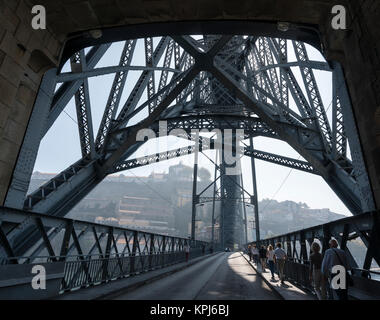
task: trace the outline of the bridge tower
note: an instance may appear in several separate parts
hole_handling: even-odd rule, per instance
[[[223,195],[222,197],[220,209],[221,221],[220,236],[221,242],[223,247],[227,247],[232,249],[236,247],[240,247],[244,242],[244,222],[243,212],[242,211],[240,185],[241,183],[240,174],[229,175],[225,174],[227,169],[232,167],[223,160],[221,164],[221,170],[223,173],[221,177],[221,190]],[[240,163],[236,164],[240,166]]]

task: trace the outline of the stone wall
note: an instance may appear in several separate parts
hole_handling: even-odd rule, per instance
[[[22,1],[12,1],[0,0],[0,204],[2,204],[8,188],[13,170],[22,142],[37,92],[44,72],[57,63],[62,43],[57,40],[53,33],[47,30],[34,31],[31,27],[31,9]]]
[[[56,65],[65,39],[74,32],[131,24],[174,21],[219,20],[247,20],[286,21],[319,25],[328,58],[337,60],[343,64],[354,108],[365,158],[378,208],[380,207],[380,81],[379,77],[380,41],[380,2],[376,0],[350,0],[342,1],[320,0],[293,0],[289,2],[281,0],[192,0],[187,1],[165,0],[161,1],[155,0],[55,0],[0,0],[0,204],[3,203],[15,163],[42,75],[50,67]],[[333,31],[330,26],[332,5],[347,3],[352,18],[347,31]],[[30,8],[34,4],[46,5],[48,31],[33,31],[30,26],[31,18]]]

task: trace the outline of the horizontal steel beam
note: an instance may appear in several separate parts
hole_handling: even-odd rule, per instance
[[[162,67],[158,67],[136,66],[109,66],[111,67],[106,67],[89,70],[78,73],[73,72],[63,73],[57,76],[57,81],[58,83],[75,81],[92,77],[95,77],[114,73],[126,71],[166,71],[174,73],[177,73],[181,71],[172,68]]]
[[[171,159],[194,153],[196,145],[180,148],[164,152],[162,152],[120,162],[115,167],[113,173],[136,168]],[[314,174],[318,174],[316,170],[307,162],[262,151],[245,147],[244,150],[244,156],[253,157],[257,159],[280,165],[302,171]],[[212,150],[216,144],[214,140],[210,140],[210,144],[203,144],[201,148],[203,150]]]

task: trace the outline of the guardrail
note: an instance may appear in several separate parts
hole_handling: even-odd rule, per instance
[[[189,259],[208,253],[211,247],[210,243],[199,241],[190,241],[190,239],[129,229],[53,216],[8,208],[0,207],[0,254],[0,264],[10,270],[11,265],[45,264],[64,263],[63,277],[61,285],[61,292],[98,284],[182,262],[186,260],[185,246],[190,245]],[[19,243],[25,243],[25,236],[35,240],[29,248],[20,248]]]
[[[285,277],[292,282],[304,289],[312,291],[313,289],[309,279],[310,265],[309,267],[310,250],[311,244],[315,241],[319,241],[322,247],[322,255],[329,247],[329,240],[334,237],[338,242],[341,249],[345,250],[349,262],[352,268],[351,271],[354,281],[354,285],[353,290],[357,289],[364,293],[378,296],[375,291],[380,292],[380,272],[375,270],[371,270],[372,261],[376,262],[380,267],[380,225],[379,221],[380,215],[379,211],[360,214],[316,226],[261,240],[259,243],[253,242],[248,244],[262,245],[267,246],[271,244],[274,248],[277,243],[281,243],[283,248],[287,254],[287,261],[284,268]],[[360,267],[348,247],[348,242],[360,238],[364,245],[365,257],[363,264]]]
[[[69,261],[65,263],[64,277],[62,280],[61,291],[68,291],[79,288],[95,285],[129,276],[146,272],[186,261],[185,251],[179,252],[164,252],[152,254],[130,255],[117,255],[107,258],[101,258],[79,259],[75,261]],[[207,253],[200,248],[191,248],[189,260]]]

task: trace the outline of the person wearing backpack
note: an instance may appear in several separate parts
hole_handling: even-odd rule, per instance
[[[329,280],[332,296],[329,297],[335,300],[348,300],[348,286],[352,284],[352,280],[350,276],[347,271],[351,269],[346,254],[344,250],[338,248],[338,242],[334,239],[330,239],[329,244],[330,248],[326,251],[323,258],[321,270],[325,277]],[[344,271],[343,275],[340,273],[343,271],[337,272],[336,268],[343,267]],[[343,276],[343,280],[338,283],[335,277],[339,277],[341,281]]]

